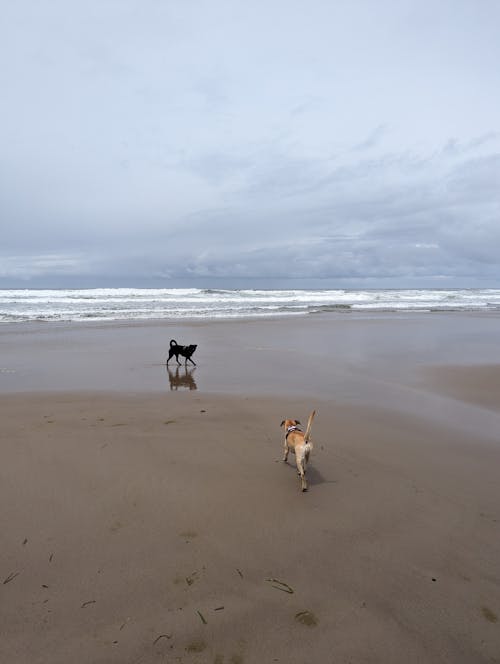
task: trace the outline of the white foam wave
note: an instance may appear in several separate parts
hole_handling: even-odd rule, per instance
[[[0,290],[0,321],[59,320],[63,321],[92,320],[135,320],[175,318],[225,318],[291,315],[311,313],[365,311],[431,311],[478,310],[485,311],[500,310],[500,289],[384,290],[264,290],[176,289],[98,288],[94,289],[51,290]]]

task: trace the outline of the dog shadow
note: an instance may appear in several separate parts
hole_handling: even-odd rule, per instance
[[[192,391],[197,390],[197,384],[192,374],[195,368],[187,368],[186,366],[183,368],[177,367],[173,370],[167,366],[166,368],[168,373],[170,389],[171,391],[186,390]]]
[[[324,484],[331,484],[337,481],[325,478],[323,474],[317,469],[312,465],[307,467],[306,474],[306,478],[309,486]]]
[[[324,484],[331,484],[336,483],[337,480],[332,480],[327,478],[317,469],[313,465],[308,465],[305,474],[308,486],[312,486]],[[293,470],[295,474],[298,474],[294,463],[289,461],[285,465],[290,466]]]

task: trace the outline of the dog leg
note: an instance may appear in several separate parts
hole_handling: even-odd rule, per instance
[[[284,448],[284,455],[282,460],[283,462],[287,462],[289,452],[289,448],[287,443],[285,439]]]
[[[301,453],[296,452],[296,463],[298,471],[301,481],[301,487],[302,491],[307,491],[307,482],[305,476],[305,471],[303,465],[304,458],[303,458]]]
[[[306,472],[309,459],[310,452],[308,451],[307,451],[304,456],[304,464],[303,462],[304,473]]]

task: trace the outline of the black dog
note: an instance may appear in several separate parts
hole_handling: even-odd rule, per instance
[[[191,358],[197,348],[197,344],[193,344],[186,346],[180,345],[174,340],[170,340],[170,346],[169,355],[166,363],[167,365],[172,357],[175,356],[176,360],[179,365],[181,364],[178,359],[179,354],[180,355],[186,358],[185,364],[187,364],[188,359],[193,365],[197,365]]]

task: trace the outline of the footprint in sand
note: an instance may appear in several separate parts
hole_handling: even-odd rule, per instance
[[[117,520],[109,527],[109,531],[115,533],[122,529],[124,526],[125,525],[121,522]]]
[[[234,654],[230,656],[229,660],[226,660],[225,659],[224,655],[218,654],[217,653],[214,660],[214,664],[225,664],[226,661],[230,664],[243,664],[244,660],[243,656],[238,654]]]
[[[186,531],[179,533],[179,537],[180,537],[184,538],[185,542],[187,543],[191,543],[191,541],[199,535],[196,532],[192,531]]]
[[[196,640],[192,642],[186,646],[185,650],[190,653],[200,653],[204,651],[206,649],[207,645],[206,645],[205,641],[201,640]]]
[[[487,621],[491,623],[495,623],[498,621],[498,617],[492,610],[487,607],[481,607],[481,612],[483,616]]]
[[[186,531],[179,533],[179,536],[182,537],[191,539],[197,537],[197,533],[193,531]]]
[[[303,611],[295,614],[295,620],[306,626],[311,627],[318,625],[318,620],[315,615],[315,614],[309,611]]]
[[[199,576],[197,571],[194,571],[192,574],[184,578],[188,586],[190,586],[192,585],[198,580]]]

